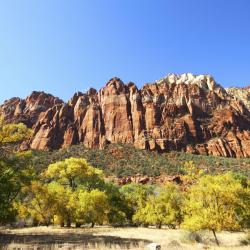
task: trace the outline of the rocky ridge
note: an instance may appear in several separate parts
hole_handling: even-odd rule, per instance
[[[250,110],[250,85],[244,88],[230,87],[232,88],[226,88],[227,93],[228,93],[233,97],[238,99],[242,101],[249,110]]]
[[[74,144],[81,143],[90,148],[96,147],[101,148],[110,143],[133,143],[137,148],[163,151],[180,150],[192,153],[231,157],[250,157],[250,115],[248,99],[235,94],[230,89],[226,90],[214,81],[211,75],[194,75],[189,73],[180,75],[170,74],[161,80],[145,85],[139,90],[133,82],[125,84],[118,78],[113,78],[100,90],[91,89],[86,93],[77,92],[69,102],[65,103],[57,97],[41,92],[34,92],[24,100],[17,98],[13,98],[5,102],[0,108],[0,115],[8,122],[23,122],[34,130],[34,136],[29,143],[30,148],[41,150],[64,148]]]

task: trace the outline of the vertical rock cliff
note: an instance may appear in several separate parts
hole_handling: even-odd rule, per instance
[[[180,150],[193,153],[233,157],[250,157],[250,132],[249,89],[235,90],[221,88],[210,75],[194,75],[189,73],[180,75],[172,74],[154,83],[146,84],[139,90],[132,82],[125,84],[118,78],[112,78],[106,85],[98,91],[91,89],[86,93],[77,92],[69,102],[65,103],[58,98],[42,92],[34,92],[24,100],[17,98],[13,98],[5,102],[0,108],[0,113],[7,122],[23,122],[34,130],[34,136],[29,146],[34,149],[45,150],[67,147],[73,144],[82,143],[86,146],[100,148],[109,143],[133,143],[137,148],[163,151]]]

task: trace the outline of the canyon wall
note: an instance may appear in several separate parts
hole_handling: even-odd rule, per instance
[[[100,90],[91,89],[86,93],[77,92],[67,104],[58,98],[43,92],[34,92],[24,100],[17,98],[10,99],[0,106],[0,115],[8,122],[22,122],[34,130],[34,135],[31,141],[25,143],[22,147],[29,147],[33,149],[46,150],[64,148],[74,144],[81,143],[88,147],[101,148],[110,143],[132,143],[137,147],[142,149],[157,150],[161,152],[174,150],[200,154],[231,157],[250,157],[250,115],[249,88],[241,89],[224,89],[209,75],[181,74],[183,75],[170,74],[166,77],[153,83],[146,84],[139,90],[133,82],[125,84],[118,78],[113,78]]]

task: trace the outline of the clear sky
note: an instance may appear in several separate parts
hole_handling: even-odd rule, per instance
[[[77,91],[84,91],[91,86],[98,89],[114,76],[119,76],[124,82],[133,81],[140,87],[143,83],[154,81],[172,72],[177,73],[192,72],[196,74],[212,74],[218,82],[225,86],[237,85],[241,87],[250,83],[250,0],[78,0],[0,0],[0,103],[9,98],[15,96],[25,97],[33,90],[42,90],[53,94],[67,101]]]

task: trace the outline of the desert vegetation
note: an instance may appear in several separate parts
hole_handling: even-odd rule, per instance
[[[192,233],[193,241],[199,241],[201,230],[210,231],[213,236],[213,241],[219,246],[218,232],[225,231],[235,232],[248,230],[250,225],[250,183],[248,177],[243,172],[235,171],[212,171],[204,167],[199,167],[195,161],[179,161],[180,167],[178,173],[182,175],[182,182],[178,184],[171,182],[167,182],[159,185],[132,183],[120,186],[109,180],[108,175],[113,171],[111,165],[106,170],[103,164],[113,157],[120,158],[119,165],[122,161],[126,166],[140,163],[135,163],[143,158],[130,159],[136,154],[140,154],[140,150],[134,150],[130,157],[124,159],[124,154],[133,149],[129,147],[123,152],[115,146],[112,150],[114,156],[103,154],[104,161],[98,169],[96,165],[102,158],[98,150],[90,154],[89,151],[84,151],[88,157],[83,158],[79,150],[74,156],[71,149],[54,152],[41,153],[29,151],[19,152],[17,145],[31,136],[31,131],[21,124],[6,124],[1,120],[0,125],[0,146],[1,150],[0,163],[1,172],[0,179],[0,225],[5,226],[41,226],[72,227],[81,229],[87,232],[96,226],[99,228],[108,226],[110,233],[110,227],[143,227],[153,230],[152,228],[167,228],[172,231],[177,230],[185,230]],[[154,171],[159,171],[151,175],[161,175],[164,168],[161,163],[174,161],[177,159],[169,159],[166,155],[158,156],[159,162],[151,160],[156,158],[156,154],[141,152],[142,156],[149,154]],[[1,231],[0,239],[7,244],[11,238],[5,231]],[[142,237],[142,246],[151,241]],[[137,240],[134,247],[141,247]],[[203,164],[209,166],[208,161]],[[146,171],[147,168],[138,170]],[[247,239],[244,244],[249,244]]]

